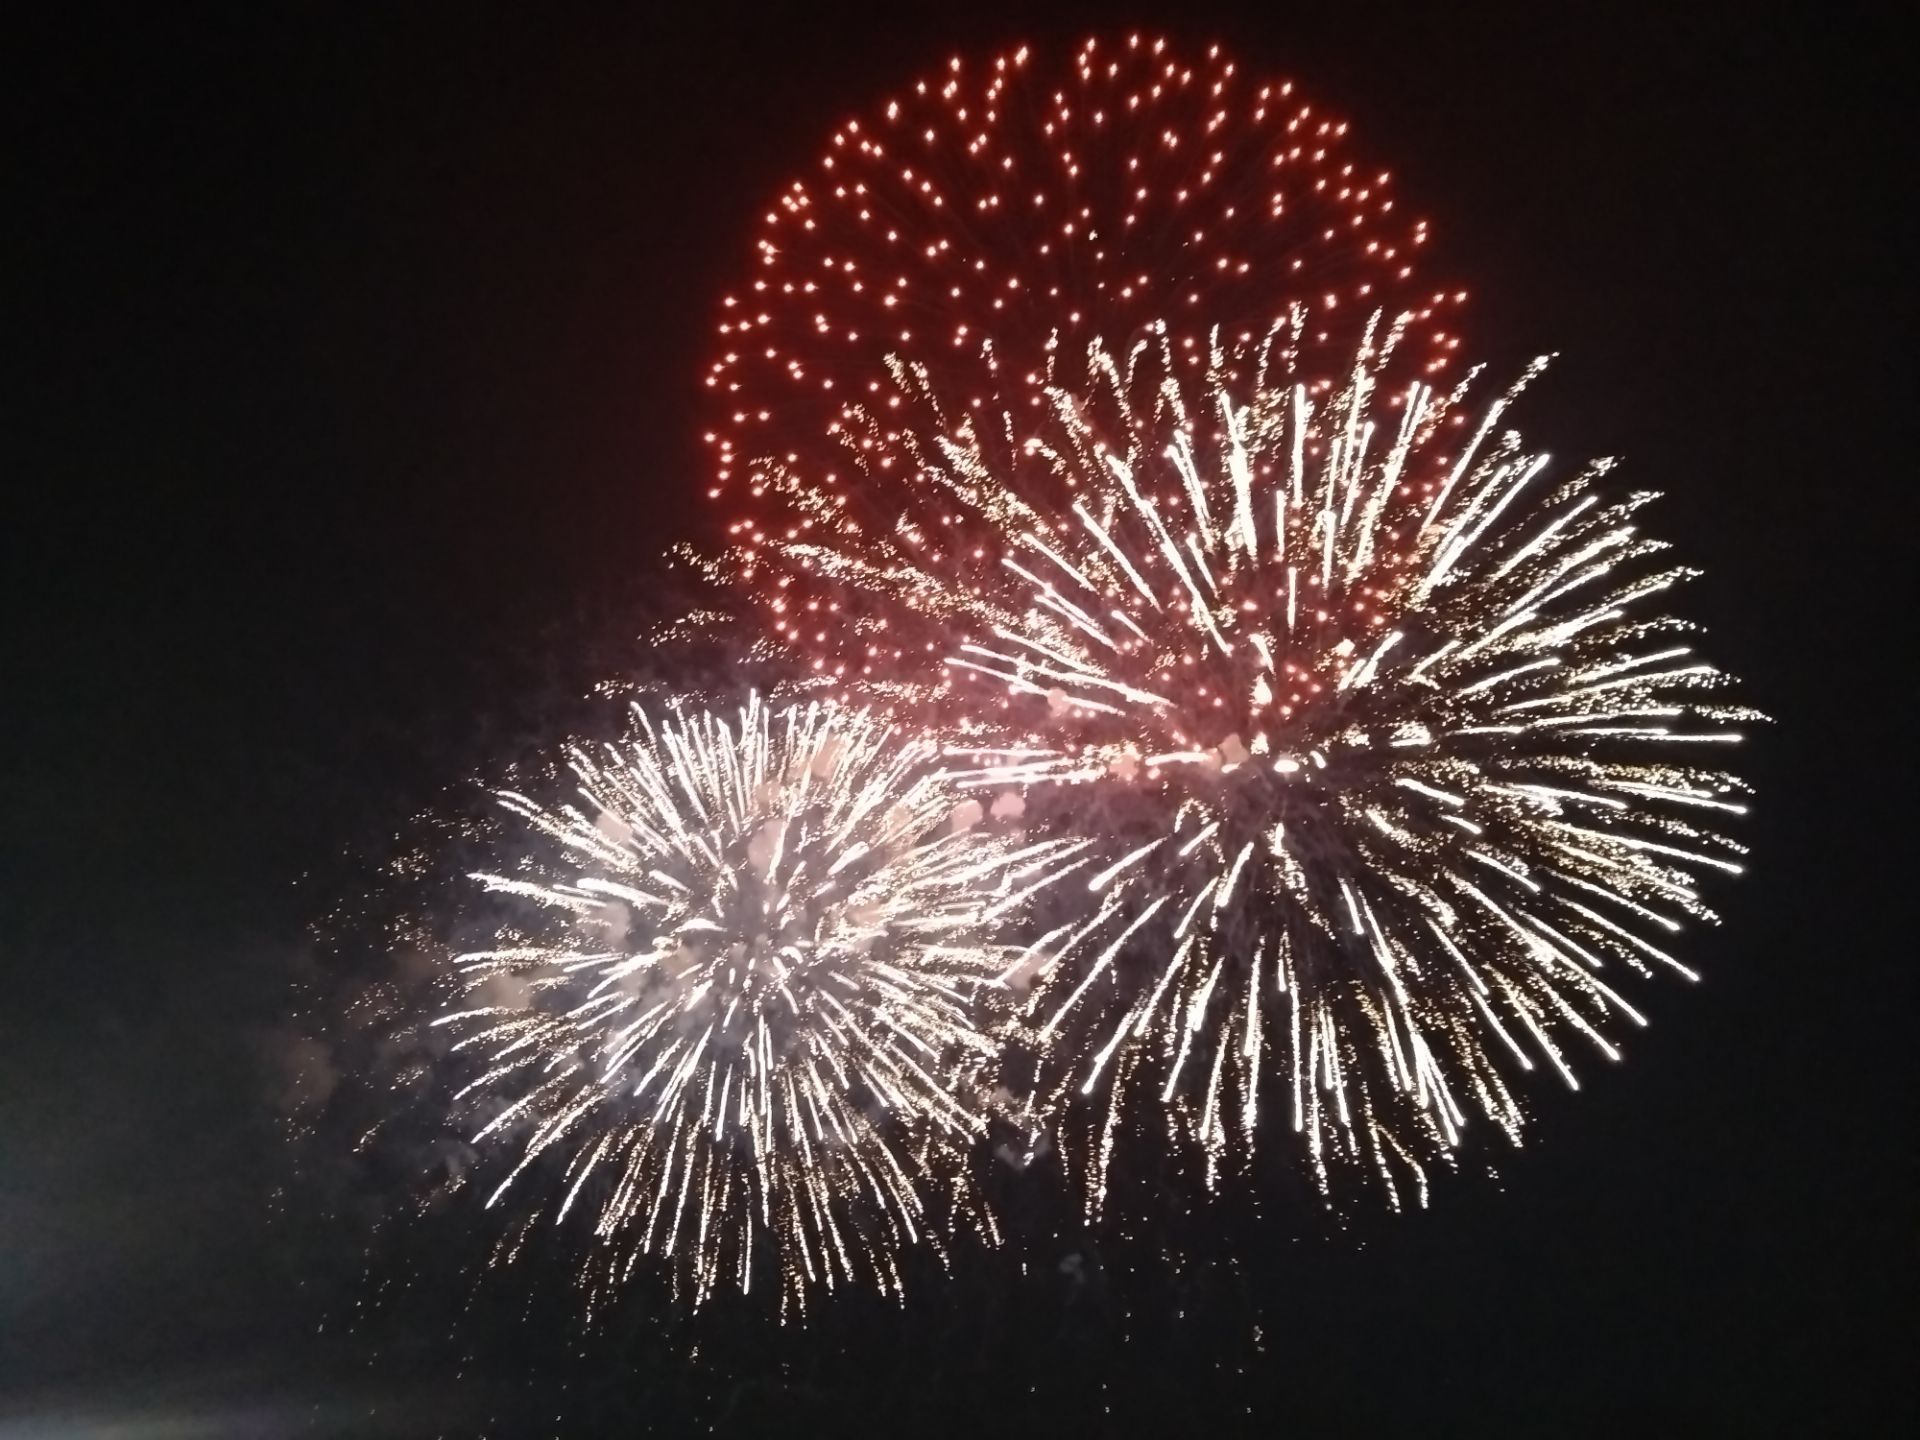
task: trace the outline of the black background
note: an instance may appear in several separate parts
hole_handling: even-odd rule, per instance
[[[67,11],[10,35],[0,544],[0,1435],[474,1434],[773,1428],[821,1434],[1069,1426],[1094,1432],[1507,1433],[1855,1433],[1904,1428],[1912,1298],[1911,710],[1903,707],[1913,569],[1911,227],[1892,197],[1912,176],[1894,36],[1832,7],[1234,6],[873,8],[713,1],[688,6]],[[1653,524],[1707,573],[1684,602],[1774,720],[1742,757],[1758,787],[1752,872],[1689,952],[1708,979],[1651,995],[1655,1026],[1573,1103],[1544,1096],[1533,1142],[1488,1179],[1444,1183],[1427,1213],[1346,1228],[1237,1220],[1235,1278],[1156,1308],[1154,1283],[937,1296],[893,1323],[855,1315],[798,1337],[744,1323],[727,1359],[695,1362],[630,1316],[618,1334],[554,1339],[493,1308],[470,1317],[478,1371],[372,1322],[347,1330],[353,1276],[318,1275],[267,1199],[286,1173],[264,1075],[312,899],[296,882],[463,773],[498,712],[597,678],[591,647],[659,604],[653,556],[697,525],[697,390],[718,289],[742,269],[752,217],[847,112],[947,56],[1138,21],[1294,78],[1344,115],[1438,232],[1428,273],[1467,285],[1469,350],[1507,366],[1542,348],[1564,357],[1529,402],[1528,427],[1564,453],[1621,453],[1631,481],[1668,491]]]

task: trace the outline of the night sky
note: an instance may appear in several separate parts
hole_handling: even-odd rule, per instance
[[[1094,7],[858,7],[705,2],[681,7],[365,7],[346,20],[290,7],[73,9],[11,35],[0,494],[0,1438],[729,1432],[1207,1433],[1865,1433],[1906,1428],[1913,1317],[1911,1040],[1912,724],[1904,703],[1914,567],[1912,221],[1895,213],[1913,116],[1892,98],[1896,40],[1831,9],[1389,5]],[[637,1313],[583,1336],[492,1295],[447,1343],[406,1312],[344,1324],[360,1292],[322,1217],[304,1212],[273,1109],[274,1067],[315,907],[354,853],[461,778],[495,745],[633,658],[634,635],[673,608],[656,555],[701,526],[697,398],[719,289],[744,267],[753,219],[845,114],[947,56],[1138,22],[1288,76],[1343,116],[1437,233],[1426,273],[1466,284],[1468,350],[1507,370],[1542,349],[1562,355],[1522,419],[1556,453],[1623,455],[1625,483],[1665,490],[1652,527],[1705,572],[1681,604],[1772,717],[1740,758],[1757,791],[1749,877],[1718,894],[1725,923],[1686,942],[1705,983],[1642,987],[1654,1025],[1576,1098],[1537,1085],[1530,1143],[1442,1182],[1426,1213],[1325,1222],[1287,1193],[1197,1219],[1194,1275],[1154,1274],[1154,1247],[1086,1236],[1032,1243],[1027,1281],[979,1270],[898,1310],[850,1305],[802,1335],[726,1316],[696,1334]],[[1096,1278],[1063,1286],[1054,1262],[1072,1252]]]

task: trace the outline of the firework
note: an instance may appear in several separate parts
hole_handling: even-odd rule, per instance
[[[493,943],[456,960],[466,998],[442,1019],[478,1070],[458,1098],[478,1116],[472,1143],[518,1152],[488,1201],[496,1204],[537,1165],[550,1183],[540,1204],[555,1221],[582,1209],[597,1240],[590,1278],[618,1286],[645,1255],[660,1256],[697,1304],[724,1281],[746,1291],[762,1268],[780,1273],[785,1297],[859,1277],[897,1291],[902,1251],[919,1242],[939,1248],[941,1217],[993,1226],[965,1191],[961,1162],[984,1125],[982,1067],[996,1052],[981,1024],[1008,953],[992,940],[997,924],[1073,843],[1048,840],[1022,849],[979,826],[983,808],[936,777],[930,742],[901,741],[869,714],[815,704],[776,710],[756,698],[731,721],[704,712],[654,721],[640,708],[630,741],[569,753],[579,800],[550,807],[513,792],[499,799],[532,836],[508,867],[475,877],[509,914]]]
[[[1116,353],[1094,344],[1083,384],[1055,392],[1008,473],[931,396],[892,433],[904,466],[985,541],[978,555],[927,557],[906,536],[805,546],[802,558],[846,585],[882,590],[948,628],[955,692],[922,691],[930,715],[969,714],[976,735],[952,747],[964,784],[1032,786],[1111,849],[1073,860],[1081,907],[1024,951],[1007,978],[1033,987],[1030,1016],[1055,1096],[1086,1123],[1083,1159],[1098,1204],[1115,1144],[1141,1116],[1204,1152],[1207,1175],[1251,1151],[1265,1109],[1301,1133],[1323,1186],[1336,1160],[1375,1169],[1396,1197],[1479,1114],[1517,1137],[1522,1117],[1506,1076],[1544,1066],[1574,1085],[1579,1051],[1617,1057],[1609,1030],[1644,1019],[1617,987],[1629,972],[1692,972],[1665,947],[1684,917],[1709,919],[1695,876],[1741,869],[1713,821],[1741,811],[1738,783],[1711,764],[1752,712],[1709,699],[1724,678],[1695,656],[1660,603],[1687,570],[1662,566],[1633,518],[1651,494],[1606,495],[1600,463],[1559,482],[1499,423],[1520,387],[1471,417],[1464,386],[1382,395],[1376,381],[1398,336],[1370,329],[1344,386],[1316,398],[1283,338],[1192,386],[1166,333]]]
[[[1387,173],[1350,153],[1346,123],[1301,100],[1290,83],[1250,79],[1218,48],[1184,57],[1161,40],[1137,37],[1049,56],[1023,47],[974,66],[959,59],[834,132],[813,176],[793,183],[766,214],[750,278],[724,298],[709,386],[713,487],[731,543],[726,565],[766,600],[784,643],[801,645],[821,676],[850,681],[900,677],[941,650],[937,638],[826,583],[787,547],[852,526],[880,534],[913,527],[928,546],[968,546],[950,512],[920,513],[910,487],[867,433],[904,404],[891,367],[898,360],[923,368],[951,409],[979,420],[978,444],[997,443],[989,420],[1007,411],[1027,425],[1041,412],[1057,357],[1077,354],[1095,333],[1128,338],[1165,319],[1181,370],[1203,373],[1215,340],[1250,346],[1301,304],[1311,321],[1300,331],[1298,362],[1318,386],[1336,380],[1364,316],[1379,306],[1414,318],[1397,358],[1409,375],[1440,372],[1458,343],[1445,318],[1464,295],[1417,290],[1413,259],[1426,242],[1426,223],[1397,209]],[[889,481],[886,505],[872,504],[874,480]]]

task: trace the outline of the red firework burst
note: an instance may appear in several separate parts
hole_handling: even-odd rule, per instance
[[[724,297],[710,372],[711,497],[725,506],[730,555],[784,616],[818,615],[803,647],[818,672],[855,675],[874,643],[833,623],[842,599],[803,570],[774,560],[768,548],[844,518],[852,526],[901,509],[873,504],[872,424],[903,404],[891,364],[919,366],[950,417],[1037,416],[1056,355],[1078,356],[1096,337],[1118,350],[1162,323],[1183,366],[1204,368],[1216,341],[1230,348],[1255,342],[1299,307],[1306,313],[1295,372],[1332,378],[1350,358],[1360,322],[1377,310],[1412,317],[1395,365],[1407,377],[1433,378],[1459,343],[1442,316],[1465,297],[1416,289],[1414,264],[1427,224],[1397,207],[1386,172],[1350,154],[1345,122],[1300,99],[1290,82],[1251,80],[1215,45],[1198,58],[1139,35],[1050,57],[1024,47],[973,66],[960,59],[833,133],[813,175],[793,182],[764,216],[750,277]]]

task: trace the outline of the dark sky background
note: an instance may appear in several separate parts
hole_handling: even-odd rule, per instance
[[[9,35],[0,497],[0,1437],[680,1433],[717,1420],[724,1432],[882,1433],[1076,1426],[1070,1433],[1622,1433],[1855,1433],[1902,1429],[1912,1407],[1913,1199],[1911,713],[1904,705],[1914,568],[1912,227],[1891,196],[1912,174],[1911,109],[1893,100],[1896,39],[1837,8],[1291,5],[1111,7],[745,5],[709,0],[680,7],[364,7],[346,17],[287,7],[71,9]],[[1654,526],[1706,572],[1684,603],[1775,720],[1743,756],[1759,792],[1749,879],[1722,894],[1726,924],[1689,941],[1706,983],[1650,990],[1654,1027],[1572,1101],[1543,1092],[1531,1144],[1488,1177],[1443,1182],[1428,1213],[1331,1230],[1285,1213],[1219,1216],[1231,1278],[1187,1286],[1114,1241],[1098,1285],[1020,1284],[974,1280],[899,1312],[832,1315],[812,1332],[709,1334],[696,1361],[639,1317],[585,1338],[484,1306],[445,1354],[395,1319],[341,1326],[357,1284],[268,1202],[288,1174],[260,1057],[286,1013],[317,875],[462,773],[505,715],[584,682],[661,603],[651,557],[695,526],[697,388],[718,288],[744,265],[752,216],[849,110],[945,57],[1141,21],[1291,77],[1345,116],[1439,236],[1428,274],[1467,284],[1469,349],[1498,363],[1561,351],[1526,420],[1560,453],[1621,453],[1629,481],[1668,491]]]

